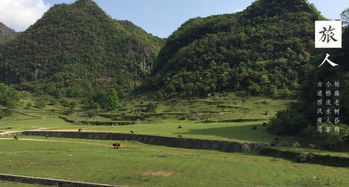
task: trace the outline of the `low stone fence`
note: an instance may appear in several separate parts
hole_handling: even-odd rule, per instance
[[[101,184],[89,183],[64,180],[52,179],[46,178],[42,178],[23,176],[14,175],[4,174],[0,174],[0,181],[14,182],[18,183],[35,184],[49,186],[68,187],[118,187],[114,185]]]
[[[199,139],[181,138],[167,137],[146,135],[128,134],[111,133],[83,132],[64,132],[42,131],[25,131],[21,134],[25,135],[34,136],[64,137],[69,138],[97,139],[100,140],[125,140],[138,141],[146,144],[157,145],[172,147],[184,148],[195,149],[200,149],[215,150],[225,152],[244,152],[248,153],[252,152],[256,152],[263,148],[269,147],[270,145],[266,143],[243,143],[224,141],[205,140]]]

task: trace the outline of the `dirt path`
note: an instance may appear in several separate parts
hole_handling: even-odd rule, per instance
[[[21,134],[23,131],[3,131],[5,132],[1,132],[0,135],[0,136],[4,136],[17,135]],[[37,128],[39,129],[30,130],[33,131],[38,131],[47,130],[47,128]]]
[[[91,145],[105,147],[113,147],[110,145],[95,143],[93,143],[77,141],[69,141],[57,140],[41,139],[25,138],[19,138],[18,142],[19,141],[26,141],[43,142],[48,142],[65,143],[74,143],[78,144]],[[2,140],[13,140],[13,138],[0,138],[0,142]]]

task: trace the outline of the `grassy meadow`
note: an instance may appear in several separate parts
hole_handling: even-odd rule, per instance
[[[42,137],[23,137],[18,141],[2,137],[0,141],[1,146],[0,155],[0,173],[24,175],[92,182],[114,184],[129,186],[252,186],[295,186],[349,186],[348,172],[348,168],[339,168],[308,164],[299,164],[284,160],[250,154],[235,153],[235,154],[212,151],[183,149],[147,145],[131,141],[119,141],[123,147],[118,150],[113,149],[111,145],[114,141],[87,140],[79,139],[51,138],[47,140]]]
[[[154,146],[131,141],[111,141],[76,139],[35,137],[21,136],[19,141],[14,141],[11,136],[2,136],[0,140],[0,173],[53,178],[89,182],[113,184],[127,186],[237,186],[259,187],[338,186],[349,186],[348,169],[310,164],[300,164],[285,160],[251,154],[233,153],[226,153],[214,151],[171,148],[160,146]],[[223,140],[243,142],[273,142],[276,136],[269,134],[262,124],[275,115],[277,111],[283,110],[291,100],[273,99],[258,97],[251,97],[247,98],[231,94],[216,95],[204,98],[182,100],[158,101],[147,100],[142,98],[121,102],[119,109],[113,113],[84,108],[79,102],[75,108],[65,107],[60,100],[52,102],[52,98],[39,98],[47,102],[45,108],[35,107],[34,101],[39,99],[28,93],[22,93],[22,99],[19,107],[11,111],[10,115],[0,120],[0,131],[4,132],[11,131],[34,130],[76,131],[79,127],[86,131],[94,131],[128,133],[132,130],[139,134],[143,134],[176,137],[179,133],[184,137],[217,140]],[[292,139],[281,137],[282,141],[281,149],[296,149],[301,152],[314,152],[322,154],[330,154],[342,156],[349,156],[344,152],[340,153],[289,147],[292,143]],[[134,121],[135,125],[113,126],[78,125],[82,121],[116,122],[121,121]],[[116,142],[121,143],[122,147],[119,151],[112,149],[111,144]],[[0,186],[22,186],[22,184],[2,182]],[[73,120],[77,123],[69,123],[58,117],[61,116]],[[253,126],[258,128],[252,131]]]

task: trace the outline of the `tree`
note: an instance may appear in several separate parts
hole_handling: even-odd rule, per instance
[[[346,9],[340,14],[341,18],[342,22],[343,20],[343,24],[345,27],[349,26],[349,8]]]
[[[119,105],[119,98],[115,89],[111,89],[104,97],[102,104],[102,108],[105,110],[110,111],[115,110]]]
[[[11,87],[4,85],[6,84],[0,83],[0,105],[6,107],[7,109],[14,108],[18,102],[19,101],[19,97],[16,91]]]

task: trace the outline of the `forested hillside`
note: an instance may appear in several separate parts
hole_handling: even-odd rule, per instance
[[[8,43],[0,49],[0,81],[9,84],[16,84],[18,88],[35,91],[40,91],[51,94],[64,94],[68,96],[79,96],[84,95],[95,90],[104,90],[107,88],[116,87],[119,92],[126,92],[139,85],[141,81],[149,72],[153,65],[153,61],[162,45],[163,40],[147,33],[132,23],[127,21],[117,21],[112,19],[91,0],[79,0],[72,4],[62,4],[54,6],[38,21],[14,40]]]
[[[289,90],[299,88],[299,82],[303,77],[302,65],[306,63],[314,52],[314,20],[324,19],[316,9],[304,0],[257,0],[245,10],[234,14],[218,15],[205,18],[196,18],[188,21],[169,37],[165,45],[160,52],[150,79],[143,85],[142,90],[149,90],[156,91],[160,97],[169,97],[174,95],[193,96],[202,95],[213,92],[226,91],[239,91],[243,90],[250,94],[277,96],[281,94],[289,95]],[[277,92],[281,89],[283,93]]]
[[[16,32],[13,30],[7,27],[7,26],[0,22],[0,44],[4,43],[11,40],[16,36]]]

